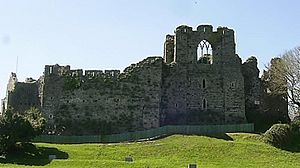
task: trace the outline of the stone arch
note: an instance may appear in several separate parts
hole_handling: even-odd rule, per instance
[[[213,51],[211,43],[208,40],[204,39],[203,40],[199,42],[197,50],[197,60],[201,62],[201,63],[212,64],[213,60],[212,53]]]

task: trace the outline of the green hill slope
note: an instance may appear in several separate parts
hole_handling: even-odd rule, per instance
[[[25,156],[20,156],[16,155],[8,159],[0,159],[0,167],[24,167],[29,164],[36,165],[44,165],[43,167],[54,167],[61,168],[68,167],[75,168],[98,167],[109,168],[107,167],[154,168],[158,167],[167,168],[180,168],[187,167],[188,163],[197,163],[198,167],[202,168],[226,167],[230,168],[239,167],[248,167],[271,168],[269,167],[284,168],[291,167],[293,168],[300,167],[300,153],[295,153],[278,149],[262,142],[260,142],[255,134],[228,134],[220,137],[192,136],[175,135],[158,140],[132,143],[106,144],[79,144],[73,145],[51,144],[37,144],[39,150],[34,153],[29,153]],[[60,158],[65,159],[57,159],[50,162],[47,160],[48,154],[55,154]],[[133,157],[134,163],[125,163],[124,158],[129,155]]]

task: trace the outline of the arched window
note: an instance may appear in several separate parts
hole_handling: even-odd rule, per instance
[[[197,53],[198,57],[197,55],[198,60],[202,62],[203,63],[212,64],[212,47],[210,43],[206,40],[203,40],[199,43]]]
[[[202,109],[206,110],[207,108],[207,101],[204,97],[202,104]]]

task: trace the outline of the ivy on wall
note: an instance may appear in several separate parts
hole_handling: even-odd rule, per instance
[[[78,77],[66,76],[68,77],[65,77],[64,87],[63,85],[64,90],[68,91],[72,91],[80,88],[81,84],[81,79]]]

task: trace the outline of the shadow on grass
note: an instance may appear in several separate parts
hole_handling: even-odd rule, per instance
[[[24,144],[23,146],[12,152],[10,152],[4,157],[0,157],[0,163],[5,164],[15,164],[22,165],[39,166],[43,166],[48,164],[52,161],[50,160],[49,159],[49,155],[56,155],[56,159],[68,159],[69,156],[68,153],[61,151],[56,148],[44,147],[36,147],[35,145],[31,144],[27,143],[29,144]]]
[[[290,152],[295,153],[299,153],[300,151],[300,143],[299,143],[295,146],[289,145],[291,146],[281,148],[280,146],[280,149]]]
[[[300,134],[294,137],[289,145],[282,147],[280,147],[280,149],[295,153],[299,153],[300,151]]]
[[[229,136],[225,133],[221,133],[217,134],[178,134],[179,135],[194,136],[192,135],[197,136],[204,136],[212,138],[220,139],[228,141],[233,141],[233,138]],[[150,141],[157,140],[158,140],[166,138],[173,135],[175,135],[177,134],[175,134],[170,135],[163,135],[147,139],[136,140],[130,141],[128,142],[140,142],[147,141],[152,140]]]
[[[218,134],[208,134],[203,136],[205,136],[213,138],[220,139],[228,141],[233,141],[233,138],[229,136],[225,133],[220,134],[222,133]]]

